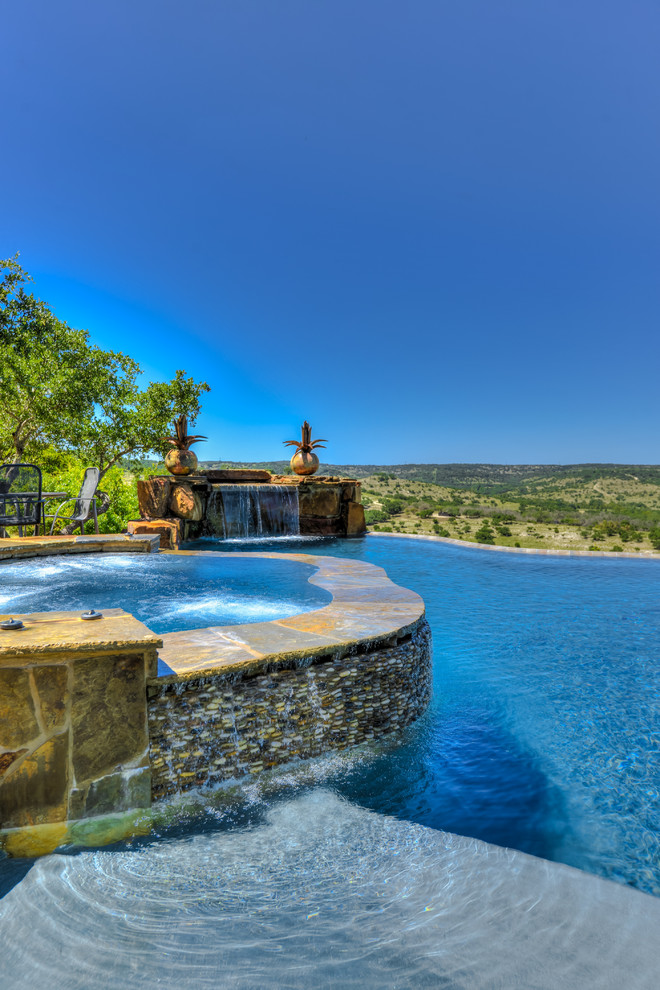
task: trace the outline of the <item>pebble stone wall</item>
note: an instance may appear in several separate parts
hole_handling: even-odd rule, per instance
[[[255,774],[295,758],[310,758],[331,750],[340,750],[403,727],[419,717],[429,703],[431,691],[431,639],[429,625],[422,617],[410,634],[375,649],[319,661],[236,680],[236,674],[217,674],[149,687],[148,711],[153,800],[193,787],[212,784],[250,773]]]

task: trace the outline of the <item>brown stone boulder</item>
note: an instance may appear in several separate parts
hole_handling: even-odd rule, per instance
[[[171,480],[163,477],[153,477],[145,480],[137,480],[137,487],[138,502],[141,519],[157,519],[163,517],[167,512],[171,491]]]
[[[203,506],[202,501],[199,495],[193,492],[192,488],[186,485],[177,485],[172,492],[169,501],[169,508],[172,513],[180,518],[190,521],[200,521],[203,517]]]
[[[343,521],[341,517],[314,516],[300,516],[300,535],[307,535],[336,536],[345,536]]]
[[[322,517],[337,517],[340,513],[340,491],[337,486],[315,485],[304,485],[299,488],[299,509],[300,515]]]
[[[366,532],[366,527],[364,509],[361,503],[349,502],[347,507],[348,509],[346,520],[346,536],[360,535]]]
[[[179,543],[182,537],[183,523],[179,518],[162,519],[129,521],[127,525],[127,532],[131,535],[160,535],[160,549],[178,549]]]

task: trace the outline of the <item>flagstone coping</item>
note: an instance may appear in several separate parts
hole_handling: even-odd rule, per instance
[[[332,601],[321,609],[262,623],[219,626],[163,634],[159,657],[173,673],[158,677],[158,684],[189,679],[204,673],[235,673],[241,677],[299,665],[329,656],[341,656],[390,644],[412,633],[424,616],[424,602],[416,593],[393,583],[381,567],[361,561],[307,554],[253,553],[228,553],[216,551],[171,551],[178,554],[287,560],[311,565],[317,569],[308,581],[332,594]]]
[[[100,534],[87,536],[64,535],[44,536],[14,537],[0,539],[0,560],[25,559],[44,556],[97,552],[146,553],[157,552],[159,548],[159,536],[140,535],[136,536],[124,534]]]

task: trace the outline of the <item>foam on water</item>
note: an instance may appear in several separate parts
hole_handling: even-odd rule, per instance
[[[603,990],[655,988],[660,957],[660,903],[653,898],[523,854],[367,812],[321,789],[265,809],[262,819],[179,838],[115,849],[47,857],[37,862],[0,904],[3,938],[2,985],[20,990],[42,986],[54,990],[123,990],[127,987],[253,990],[261,987],[449,988],[463,990],[597,986]]]

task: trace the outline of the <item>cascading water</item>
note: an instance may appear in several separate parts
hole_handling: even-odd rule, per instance
[[[299,534],[298,488],[294,486],[260,484],[256,485],[237,484],[228,486],[213,485],[209,498],[207,510],[207,527],[210,533],[226,539],[258,538],[272,536],[294,536]]]

